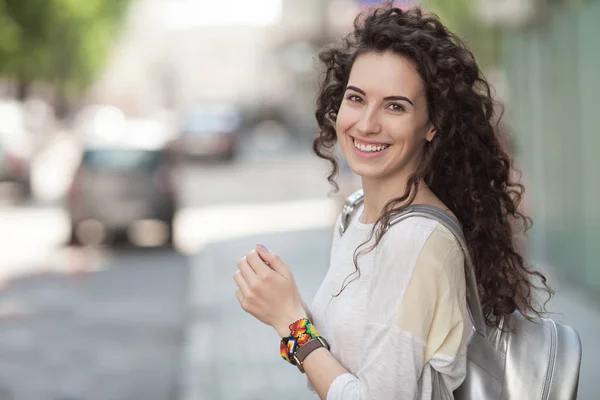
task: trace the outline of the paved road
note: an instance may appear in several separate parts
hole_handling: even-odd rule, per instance
[[[139,400],[164,400],[177,398],[178,379],[184,330],[187,316],[186,291],[189,264],[187,258],[165,250],[148,251],[124,250],[110,255],[108,269],[85,276],[73,276],[61,274],[32,275],[13,282],[0,293],[0,399],[5,400]]]
[[[68,232],[68,218],[58,199],[47,203],[35,201],[24,204],[12,201],[0,201],[0,372],[0,400],[135,400],[139,399],[178,400],[181,389],[183,337],[188,297],[187,273],[191,265],[197,266],[196,260],[173,251],[153,250],[90,251],[64,247]],[[319,160],[291,151],[259,154],[249,151],[233,164],[183,164],[180,177],[181,202],[175,229],[178,248],[191,253],[213,239],[231,236],[231,217],[237,214],[237,236],[288,228],[304,229],[317,223],[326,224],[326,217],[331,214],[331,202],[326,197],[329,188],[325,180],[313,179],[326,172]],[[43,188],[48,197],[59,195],[66,185],[63,181],[58,189],[51,185]],[[273,224],[275,212],[282,217]],[[63,170],[61,166],[54,166],[53,171]],[[255,218],[251,224],[245,217]]]

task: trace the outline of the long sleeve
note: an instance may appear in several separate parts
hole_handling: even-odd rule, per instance
[[[327,400],[364,400],[423,399],[431,397],[431,368],[440,371],[443,377],[442,381],[451,392],[464,380],[464,363],[455,361],[464,347],[465,313],[465,278],[462,252],[451,235],[445,228],[439,226],[434,229],[419,252],[414,254],[415,260],[398,262],[401,257],[411,257],[408,247],[416,245],[405,229],[396,234],[391,229],[380,243],[381,248],[375,257],[372,275],[369,285],[369,297],[366,307],[364,327],[359,345],[360,356],[358,368],[354,374],[345,374],[336,378],[328,391]],[[406,265],[413,265],[412,272],[404,270]]]

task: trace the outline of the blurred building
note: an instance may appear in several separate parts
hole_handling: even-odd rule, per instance
[[[540,261],[549,263],[564,271],[565,275],[600,294],[600,208],[597,201],[600,196],[600,114],[597,109],[600,90],[600,24],[600,0],[584,0],[478,0],[480,19],[502,28],[502,60],[509,87],[507,101],[508,121],[516,134],[518,151],[527,189],[526,210],[534,219],[534,228],[531,235],[533,256]]]
[[[106,72],[91,92],[88,101],[92,103],[108,103],[119,107],[128,114],[147,115],[164,108],[182,110],[204,102],[233,102],[262,118],[278,119],[297,132],[314,131],[314,102],[316,87],[314,56],[318,49],[332,37],[348,32],[357,9],[355,0],[269,0],[220,2],[201,0],[138,0],[131,9],[128,24]]]

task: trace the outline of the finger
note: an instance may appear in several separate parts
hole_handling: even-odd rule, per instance
[[[250,287],[244,278],[239,270],[238,270],[234,273],[233,278],[239,289],[244,297],[244,298],[248,297],[251,293]]]
[[[272,269],[265,262],[257,252],[256,250],[252,250],[246,257],[248,264],[250,265],[257,275],[262,276],[269,273],[272,273]]]
[[[243,277],[248,284],[250,286],[251,286],[255,283],[258,278],[258,277],[255,271],[250,265],[247,261],[246,257],[242,258],[238,261],[238,267]]]
[[[267,249],[265,246],[258,244],[256,247],[256,251],[261,258],[265,261],[269,263],[270,268],[284,276],[287,276],[289,272],[288,266],[273,252]]]

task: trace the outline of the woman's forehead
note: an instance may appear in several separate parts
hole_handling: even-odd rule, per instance
[[[349,79],[348,85],[359,87],[369,95],[385,97],[387,96],[402,95],[413,98],[420,97],[424,92],[424,85],[413,61],[407,57],[387,52],[383,53],[370,52],[357,57],[352,67]]]

